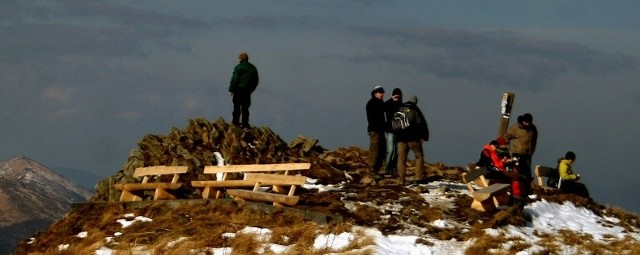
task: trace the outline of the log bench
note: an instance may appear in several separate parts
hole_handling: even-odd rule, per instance
[[[272,202],[274,206],[282,206],[283,204],[292,206],[298,203],[299,197],[294,195],[297,187],[306,183],[306,176],[296,175],[296,176],[276,174],[248,173],[245,176],[245,181],[253,181],[253,190],[239,189],[227,189],[226,192],[235,199],[240,201],[249,200],[254,200],[268,202]],[[277,193],[276,194],[260,190],[264,187],[280,187],[280,189],[271,189]],[[282,186],[289,186],[288,191]]]
[[[188,172],[188,166],[151,166],[149,167],[144,167],[136,168],[134,172],[133,177],[139,178],[142,177],[141,183],[120,183],[114,184],[114,189],[122,191],[119,201],[141,201],[142,197],[140,193],[150,190],[154,190],[154,195],[153,200],[170,199],[175,199],[176,197],[168,191],[171,190],[176,190],[181,188],[183,184],[178,183],[179,175]],[[165,175],[172,175],[170,182],[163,182],[159,179]],[[149,181],[154,178],[153,182]]]
[[[538,186],[542,188],[546,191],[551,190],[555,190],[559,188],[561,184],[561,178],[559,178],[559,174],[557,169],[545,166],[537,165],[536,165],[535,169],[535,173],[537,181]],[[555,174],[555,176],[558,180],[558,185],[555,187],[546,185],[543,181],[544,177],[550,178],[548,177],[550,177]]]
[[[473,168],[468,172],[462,174],[463,181],[467,186],[474,200],[471,205],[471,208],[484,212],[492,212],[496,210],[496,206],[505,205],[509,203],[509,196],[507,192],[511,184],[496,183],[489,185],[484,176],[488,171],[485,167]],[[472,182],[480,183],[480,189],[477,190],[473,187]]]
[[[239,188],[243,187],[250,188],[256,186],[256,181],[254,180],[247,179],[247,174],[252,173],[282,173],[282,175],[288,175],[293,171],[300,171],[310,169],[311,163],[281,163],[277,164],[262,164],[240,165],[209,166],[205,166],[203,174],[216,175],[216,180],[206,180],[192,181],[191,186],[195,188],[202,188],[202,199],[208,199],[211,194],[215,194],[215,198],[222,198],[222,190],[230,188]],[[227,179],[229,173],[244,173],[244,179],[240,180],[231,180]],[[277,183],[272,184],[274,190],[279,192],[283,188]]]

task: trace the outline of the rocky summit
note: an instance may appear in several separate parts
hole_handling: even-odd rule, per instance
[[[105,252],[100,254],[320,254],[332,253],[315,248],[314,238],[323,234],[339,234],[363,227],[375,229],[383,235],[417,236],[411,245],[434,247],[446,242],[458,248],[454,254],[487,254],[488,250],[500,251],[496,254],[514,254],[527,249],[537,250],[539,254],[560,254],[568,246],[575,250],[595,254],[607,251],[631,254],[638,251],[639,217],[615,208],[610,208],[574,195],[533,187],[536,197],[525,203],[513,203],[494,213],[485,213],[469,208],[473,200],[461,178],[464,168],[436,163],[424,163],[428,182],[403,186],[391,177],[379,179],[374,185],[361,185],[361,179],[367,170],[367,151],[353,146],[328,150],[321,147],[318,140],[300,136],[287,143],[267,127],[243,128],[228,124],[221,117],[213,123],[203,118],[191,119],[184,129],[171,128],[168,134],[149,134],[140,139],[121,169],[97,185],[97,192],[90,203],[77,204],[71,212],[47,229],[20,243],[14,254],[79,254]],[[262,203],[237,202],[230,198],[202,200],[201,191],[188,185],[194,180],[211,180],[202,173],[205,166],[220,164],[256,164],[310,162],[312,167],[304,172],[308,183],[295,191],[301,200],[294,206],[281,208]],[[535,241],[522,237],[509,237],[486,230],[524,228],[531,225],[533,215],[525,213],[527,206],[534,204],[563,204],[568,202],[608,221],[604,225],[616,227],[627,233],[602,242],[584,234],[561,229],[558,234],[550,234],[541,229],[534,230]],[[175,200],[152,201],[151,194],[145,194],[144,201],[118,203],[119,192],[113,188],[114,184],[140,182],[133,174],[136,168],[157,165],[188,166],[188,172],[178,179],[183,185]],[[371,238],[354,238],[347,247],[331,251],[343,254],[388,254],[370,251]],[[255,226],[271,233],[266,241],[241,231]],[[264,251],[264,242],[289,247],[287,252]],[[408,161],[408,182],[412,182],[415,161]],[[221,154],[223,162],[216,158],[216,152]]]

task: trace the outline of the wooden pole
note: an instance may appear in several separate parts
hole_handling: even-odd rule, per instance
[[[504,137],[505,134],[507,130],[509,122],[515,96],[513,93],[509,92],[504,92],[502,97],[501,108],[501,115],[499,129],[498,137]]]

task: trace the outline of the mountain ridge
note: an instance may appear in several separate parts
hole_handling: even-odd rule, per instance
[[[0,161],[0,227],[1,245],[0,254],[7,252],[6,248],[15,246],[19,240],[44,228],[53,222],[63,217],[71,208],[71,204],[88,200],[93,193],[88,190],[76,184],[43,165],[23,155],[18,155],[4,161]]]

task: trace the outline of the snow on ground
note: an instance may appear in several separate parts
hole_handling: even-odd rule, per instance
[[[561,204],[540,200],[525,206],[525,213],[531,216],[532,221],[529,226],[521,227],[509,226],[498,229],[486,229],[486,234],[495,236],[504,234],[508,237],[517,237],[530,242],[532,246],[518,253],[522,255],[531,254],[543,251],[541,247],[534,243],[539,239],[534,235],[534,231],[552,234],[560,230],[569,230],[579,233],[592,235],[595,240],[604,240],[611,237],[624,238],[626,234],[623,228],[614,225],[620,220],[615,218],[599,216],[587,209],[575,206],[569,202]],[[361,249],[373,251],[376,255],[389,255],[458,254],[463,255],[464,251],[474,241],[440,240],[428,236],[406,235],[383,235],[378,229],[355,226],[351,232],[325,235],[321,234],[317,236],[313,246],[317,250],[324,250],[330,254],[348,246],[352,242],[363,237],[371,237],[375,244]],[[422,195],[430,204],[442,206],[452,206],[452,198],[448,198],[442,194],[446,189],[465,194],[469,194],[467,188],[463,184],[439,181],[421,186],[430,190]],[[236,233],[225,233],[222,238],[234,238],[236,234],[249,233],[258,235],[262,241],[269,241],[272,230],[248,226]],[[129,214],[118,220],[124,229],[132,224],[142,224],[153,220],[148,218]],[[287,246],[266,243],[263,247],[263,252],[283,253],[287,251]],[[232,249],[228,247],[212,247],[207,250],[215,255],[228,255],[232,253]],[[432,225],[441,228],[448,228],[457,223],[440,220],[435,220]],[[105,247],[101,247],[94,253],[98,255],[111,255],[116,253]],[[328,187],[315,184],[307,184],[321,190],[336,189],[335,186]],[[416,243],[417,238],[425,239],[434,245],[431,246]],[[640,231],[636,230],[630,235],[637,240],[640,240]],[[566,246],[565,254],[574,254],[576,250]],[[509,243],[504,243],[503,248],[508,249]],[[395,210],[392,205],[387,205],[388,209]],[[177,242],[184,240],[182,236]]]

